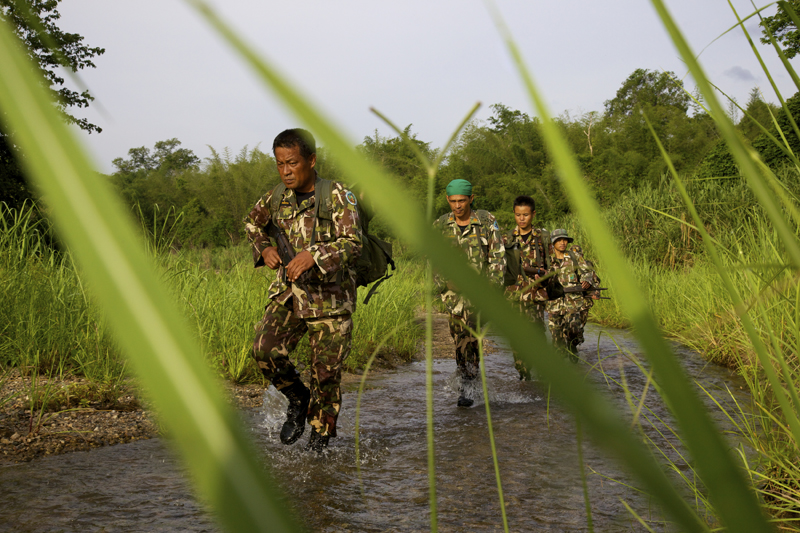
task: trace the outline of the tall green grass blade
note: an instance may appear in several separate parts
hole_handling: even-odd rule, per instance
[[[492,422],[488,388],[486,376],[483,343],[483,339],[487,330],[485,328],[483,332],[473,332],[472,334],[478,339],[479,359],[479,366],[486,416],[488,432],[489,436],[499,502],[502,517],[504,533],[508,533],[509,529],[504,499],[503,495],[502,484]]]
[[[800,140],[800,129],[797,125],[772,76],[762,58],[761,55],[733,5],[731,0],[728,1],[729,6],[739,22],[742,30],[761,66],[763,71],[769,80],[779,100],[796,135]],[[775,40],[773,35],[768,32],[771,42],[776,49],[784,64],[797,87],[800,91],[800,80]],[[779,127],[778,131],[783,136],[782,130]],[[761,17],[759,12],[759,19]],[[787,148],[789,147],[787,142]]]
[[[426,268],[425,288],[426,332],[426,411],[428,458],[429,492],[430,505],[432,517],[431,527],[433,532],[437,530],[436,505],[435,466],[435,447],[433,413],[433,356],[432,352],[433,332],[432,318],[433,308],[432,298],[433,282],[433,274],[430,264]],[[453,133],[448,141],[439,152],[435,160],[431,162],[414,142],[387,117],[374,108],[370,110],[394,130],[411,149],[425,168],[428,175],[428,193],[426,209],[426,220],[429,225],[433,222],[434,194],[436,174],[443,159],[463,128],[471,119],[480,107],[480,103],[476,103]],[[502,504],[502,490],[498,473],[498,490]],[[493,459],[497,465],[496,451],[492,439]],[[504,522],[506,524],[505,508],[502,507]],[[487,420],[491,431],[491,421],[487,414]]]
[[[379,341],[365,365],[362,374],[357,394],[355,422],[354,427],[355,457],[360,490],[363,497],[365,494],[362,480],[360,454],[360,424],[361,402],[366,382],[371,366],[388,339],[394,335],[402,324],[398,324]]]
[[[796,87],[800,90],[800,79],[793,67],[790,63],[783,50],[779,45],[773,34],[763,25],[764,19],[760,12],[758,12],[758,16],[769,38],[771,43],[775,49],[785,68],[794,82]],[[796,19],[797,17],[792,8],[787,2],[779,2],[780,6],[787,10],[788,13]],[[749,41],[749,34],[742,24],[742,27]],[[793,117],[791,122],[794,122]]]
[[[561,132],[552,120],[515,43],[493,4],[489,4],[497,25],[540,118],[543,132],[549,150],[558,168],[573,209],[582,221],[613,283],[618,299],[634,325],[634,332],[653,367],[664,392],[665,400],[675,416],[720,518],[730,531],[748,532],[769,530],[757,502],[729,452],[725,443],[680,365],[662,337],[657,323],[614,239],[608,229]],[[705,528],[682,501],[671,501],[666,507],[672,513],[681,513],[681,519],[700,527]],[[694,62],[694,57],[684,53],[684,60]],[[790,234],[788,226],[781,218],[786,235]],[[692,71],[696,80],[703,73]],[[719,108],[711,107],[716,113],[721,114]],[[796,258],[800,259],[800,247]],[[777,209],[774,214],[780,219]]]
[[[783,409],[793,428],[796,441],[799,442],[800,421],[793,410],[774,371],[765,346],[756,332],[748,315],[743,309],[743,303],[735,287],[729,278],[715,247],[707,233],[700,217],[668,155],[650,122],[645,115],[646,121],[667,165],[693,219],[699,227],[705,248],[709,256],[716,267],[726,289],[733,301],[734,307],[738,308],[741,321],[748,332],[752,342],[780,404]],[[698,463],[698,469],[702,474],[703,470],[702,465]],[[749,527],[753,527],[757,524],[753,520]],[[714,501],[714,495],[712,490],[712,501]],[[714,506],[718,506],[717,501]]]
[[[736,100],[732,98],[713,83],[709,82],[709,84],[740,110],[746,118],[750,119],[774,145],[778,147],[794,164],[800,168],[800,161],[787,145],[786,140],[782,133],[780,126],[776,118],[772,112],[771,108],[767,107],[773,124],[777,130],[781,132],[782,141],[779,141],[768,129],[749,114],[745,108],[741,107]]]
[[[720,113],[721,107],[709,85],[699,64],[691,58],[691,50],[663,4],[660,0],[652,0],[656,9],[679,51],[687,62],[700,89],[714,110],[722,118],[716,123],[760,203],[764,207],[780,238],[789,253],[795,268],[799,266],[792,255],[798,248],[798,242],[763,183],[762,178],[747,149],[729,121]],[[734,285],[727,275],[717,254],[715,247],[706,245],[706,249],[713,261],[733,302],[734,306],[751,341],[783,412],[791,428],[796,447],[800,446],[800,420],[785,394],[778,378],[773,369],[768,352],[754,326],[744,310],[742,301]],[[682,195],[696,222],[700,219],[689,199],[682,182],[672,168],[671,170]],[[704,243],[709,242],[704,236]]]
[[[583,437],[580,419],[576,418],[576,435],[578,459],[585,508],[587,520],[587,526],[589,533],[594,533],[592,516],[591,503],[589,494],[587,478],[583,455]]]
[[[429,226],[415,204],[376,166],[359,157],[352,147],[327,120],[323,119],[274,69],[262,60],[201,1],[191,2],[225,40],[248,62],[306,126],[311,128],[336,158],[344,174],[360,182],[376,207],[393,227],[397,235],[429,259],[437,271],[463,289],[464,294],[511,344],[568,405],[579,414],[598,445],[621,459],[643,482],[650,492],[685,531],[706,531],[707,527],[680,496],[646,448],[628,430],[617,411],[600,395],[582,382],[582,377],[556,354],[545,338],[529,321],[508,305],[502,293],[469,266],[460,252],[450,247],[442,236]]]
[[[201,357],[200,350],[141,248],[141,241],[126,216],[127,210],[93,171],[84,151],[66,127],[43,88],[44,84],[5,21],[0,19],[0,104],[8,121],[5,125],[25,155],[22,159],[28,174],[52,201],[50,205],[58,230],[78,260],[121,344],[133,363],[157,408],[161,419],[171,432],[201,496],[213,506],[220,521],[231,530],[292,531],[296,529],[258,461],[257,456]]]

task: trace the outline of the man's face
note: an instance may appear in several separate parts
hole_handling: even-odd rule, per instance
[[[521,230],[526,231],[530,229],[532,225],[532,221],[535,215],[535,211],[532,211],[531,207],[526,205],[522,205],[520,206],[515,206],[514,209],[515,220],[517,225]]]
[[[454,215],[458,219],[464,219],[470,212],[470,205],[475,195],[465,196],[467,195],[452,195],[447,197],[448,202]]]
[[[555,241],[554,246],[556,250],[563,253],[566,249],[568,244],[568,240],[563,238]]]
[[[293,189],[297,192],[304,193],[309,192],[313,189],[315,181],[315,173],[314,169],[316,161],[316,154],[311,154],[307,159],[301,156],[299,146],[288,147],[275,147],[275,158],[279,175],[287,189]]]

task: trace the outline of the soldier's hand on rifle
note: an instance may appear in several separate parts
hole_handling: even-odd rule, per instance
[[[581,283],[581,287],[584,289],[588,289],[592,287],[592,285],[588,282],[584,281]]]
[[[266,265],[270,268],[274,270],[278,268],[282,264],[277,250],[275,247],[268,247],[263,250],[261,254],[263,258]]]
[[[286,272],[288,280],[292,282],[296,280],[306,271],[315,265],[313,257],[309,251],[303,250],[292,259],[286,267]]]

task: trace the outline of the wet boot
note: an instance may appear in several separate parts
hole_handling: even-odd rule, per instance
[[[467,396],[467,388],[466,383],[469,381],[462,379],[462,381],[459,390],[459,397],[457,401],[457,407],[471,407],[475,401]]]
[[[570,362],[574,364],[579,363],[578,350],[578,344],[574,339],[569,343],[567,351]]]
[[[298,380],[290,386],[280,391],[286,396],[289,401],[286,418],[280,434],[280,439],[283,444],[288,445],[293,443],[303,434],[310,401],[310,391],[302,382]]]
[[[328,446],[330,436],[328,435],[323,436],[315,430],[313,428],[311,432],[310,438],[306,446],[306,450],[315,452],[319,454],[323,452]]]

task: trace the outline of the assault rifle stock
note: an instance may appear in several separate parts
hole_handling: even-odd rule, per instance
[[[284,267],[294,258],[296,254],[284,231],[270,220],[264,228],[268,236],[272,238],[276,244],[278,254]],[[309,301],[313,301],[312,296],[308,288],[308,284],[310,280],[310,271],[304,271],[293,283],[307,294]],[[285,267],[283,272],[284,280],[288,285],[289,281],[286,277]]]

